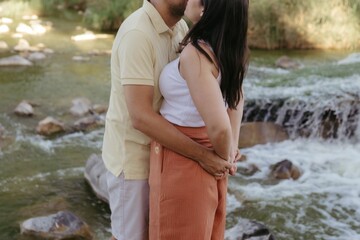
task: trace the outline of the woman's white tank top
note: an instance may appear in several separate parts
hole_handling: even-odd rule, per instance
[[[160,111],[161,115],[170,122],[177,125],[181,126],[190,127],[199,127],[206,126],[194,103],[191,96],[185,79],[180,75],[179,66],[179,57],[165,66],[161,74],[159,79],[159,83],[160,91],[164,98]],[[220,73],[217,79],[220,84]]]

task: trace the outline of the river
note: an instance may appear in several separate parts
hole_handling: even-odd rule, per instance
[[[355,51],[265,51],[253,50],[248,74],[244,85],[248,104],[245,114],[245,121],[273,121],[284,126],[290,134],[290,139],[284,142],[259,145],[242,150],[249,160],[239,163],[239,168],[253,162],[262,170],[251,176],[237,175],[231,178],[229,184],[227,229],[226,236],[228,240],[238,239],[240,218],[252,219],[264,223],[273,232],[277,239],[320,240],[360,240],[360,115],[359,105],[360,91],[360,54]],[[110,235],[110,212],[108,206],[96,198],[84,180],[83,175],[85,160],[93,153],[100,153],[104,128],[85,133],[75,133],[49,138],[37,135],[35,129],[38,122],[50,115],[69,123],[77,120],[68,113],[73,99],[77,97],[87,97],[94,103],[107,104],[110,88],[109,55],[91,55],[89,61],[72,61],[74,55],[89,56],[88,52],[96,49],[101,51],[110,50],[113,36],[96,40],[76,42],[71,40],[71,36],[83,33],[84,29],[77,27],[78,22],[58,19],[41,19],[52,23],[52,28],[43,35],[24,35],[31,45],[42,43],[55,51],[46,58],[30,67],[0,67],[0,124],[6,129],[0,156],[0,240],[27,239],[19,234],[19,223],[25,219],[65,209],[71,210],[90,225],[98,240],[107,239]],[[286,158],[290,160],[301,169],[302,175],[297,181],[287,180],[275,183],[267,181],[270,165]],[[24,98],[37,104],[34,118],[25,118],[14,115],[13,110]],[[283,70],[275,67],[274,63],[282,54],[301,61],[302,67],[297,70]],[[325,112],[329,112],[329,119],[337,123],[326,132],[327,137],[323,139]],[[12,38],[11,32],[0,35],[12,48],[19,40]],[[8,51],[0,54],[0,58],[15,54]],[[13,31],[17,23],[11,23],[9,28]]]

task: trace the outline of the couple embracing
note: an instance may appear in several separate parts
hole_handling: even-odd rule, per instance
[[[242,86],[248,63],[247,28],[248,24],[248,0],[144,0],[143,6],[132,14],[122,24],[113,43],[111,62],[111,93],[106,121],[102,155],[107,169],[107,179],[111,212],[112,239],[123,240],[220,240],[224,239],[226,211],[226,198],[228,175],[233,175],[236,170],[235,162],[241,156],[237,149],[244,102]],[[187,18],[194,23],[190,31],[182,18],[184,14]]]

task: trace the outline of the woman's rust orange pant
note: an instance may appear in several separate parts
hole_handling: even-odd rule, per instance
[[[151,145],[150,170],[149,182],[150,186],[150,212],[149,235],[150,240],[223,240],[225,229],[226,207],[227,177],[217,181],[213,176],[209,174],[196,162],[172,151],[153,141]],[[183,127],[175,126],[182,132],[197,142],[207,147],[212,147],[208,138],[205,127],[195,128]]]

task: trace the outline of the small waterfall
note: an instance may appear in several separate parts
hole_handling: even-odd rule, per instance
[[[265,100],[261,99],[247,101],[244,108],[244,115],[243,122],[250,122],[259,121],[268,122],[274,122],[282,126],[288,131],[290,138],[294,139],[300,137],[334,139],[345,140],[349,139],[356,142],[360,140],[360,103],[359,96],[354,96],[352,100],[334,99],[324,100],[316,102],[306,102],[302,100],[286,99]]]

